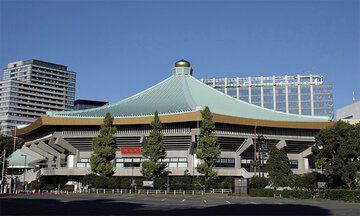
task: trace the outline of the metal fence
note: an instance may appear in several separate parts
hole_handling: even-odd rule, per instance
[[[144,189],[136,189],[138,190],[130,189],[110,189],[94,188],[89,189],[85,189],[73,191],[65,190],[16,190],[15,192],[16,194],[20,193],[25,194],[36,194],[40,195],[45,194],[52,194],[56,195],[67,194],[128,194],[149,195],[194,195],[217,194],[231,194],[233,193],[232,189],[223,189],[201,190],[166,190]]]

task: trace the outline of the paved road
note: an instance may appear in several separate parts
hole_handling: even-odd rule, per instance
[[[158,195],[154,196],[138,195],[74,195],[16,195],[0,197],[0,215],[49,215],[53,216],[60,215],[173,215],[180,215],[184,216],[191,215],[345,215],[360,215],[360,203],[349,203],[337,201],[325,200],[274,199],[270,198],[260,198],[216,196],[176,196],[170,195],[166,196]]]

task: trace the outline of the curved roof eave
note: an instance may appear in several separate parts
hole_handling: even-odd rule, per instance
[[[315,129],[317,130],[334,124],[334,122],[298,122],[280,121],[262,120],[231,116],[221,114],[213,113],[214,122],[219,123],[252,126],[265,127],[286,128],[309,129]],[[17,130],[17,135],[21,137],[34,131],[39,130],[46,126],[79,126],[92,125],[99,126],[103,124],[103,118],[91,118],[57,117],[53,117],[43,116],[38,119],[33,123],[27,127]],[[175,114],[163,115],[159,115],[160,119],[162,123],[171,123],[190,122],[201,121],[201,111],[192,112]],[[144,117],[128,117],[114,118],[114,125],[131,125],[150,124],[153,119],[153,116],[148,116]]]

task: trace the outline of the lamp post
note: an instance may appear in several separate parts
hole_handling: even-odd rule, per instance
[[[3,158],[2,165],[2,170],[1,183],[1,187],[0,191],[1,189],[0,193],[3,193],[4,187],[4,181],[5,165],[5,157],[6,151],[4,148],[3,155],[2,160]]]
[[[23,175],[24,187],[25,191],[27,188],[26,187],[25,178],[27,163],[27,155],[22,154],[20,155],[25,157],[24,170],[24,175],[23,173],[24,177]]]
[[[13,142],[13,151],[12,153],[16,152],[15,151],[16,145],[16,139],[17,125],[15,125],[14,135]],[[11,172],[11,182],[15,181],[14,180],[14,175],[13,177],[14,169],[14,160],[13,160]],[[10,193],[15,192],[15,182],[13,183],[14,185],[14,191],[12,188],[10,183]]]
[[[16,140],[16,135],[17,127],[15,124],[15,129],[13,143],[13,152],[15,152]]]
[[[169,174],[173,173],[172,172],[168,170],[166,171],[165,172],[167,176],[167,191],[169,194],[170,190],[170,187]]]
[[[254,140],[253,145],[254,143],[254,153],[253,168],[254,176],[256,176],[257,164],[257,153],[256,155],[257,147],[256,143],[257,139],[257,135],[256,131],[257,127],[257,123],[255,121],[254,132]]]

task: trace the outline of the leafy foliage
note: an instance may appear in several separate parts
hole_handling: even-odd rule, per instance
[[[317,173],[305,173],[307,174],[297,175],[299,174],[294,174],[292,178],[293,182],[293,188],[297,189],[308,190],[313,190],[317,188]]]
[[[275,191],[271,189],[267,189],[251,188],[249,191],[249,195],[253,197],[273,197],[274,195],[283,197],[284,198],[293,198],[308,199],[312,198],[315,194],[315,191],[311,191],[295,190],[289,190]]]
[[[250,188],[265,188],[269,183],[269,179],[265,177],[255,176],[254,176],[250,178]]]
[[[89,175],[85,175],[82,179],[81,182],[83,186],[87,186],[86,185],[90,188],[94,187],[97,188],[106,188],[108,183],[108,178],[107,178],[104,176],[99,176],[95,174],[87,174]]]
[[[215,164],[216,160],[220,155],[221,151],[219,146],[217,137],[213,136],[212,134],[215,130],[215,125],[212,114],[209,107],[205,107],[205,109],[201,112],[202,116],[202,120],[200,126],[200,136],[197,142],[197,158],[201,159],[203,162],[196,167],[197,171],[205,176],[205,188],[210,185],[206,185],[212,180],[217,178],[217,172],[213,168]]]
[[[222,189],[233,189],[234,187],[234,178],[232,177],[226,177],[224,178],[217,178],[221,181],[218,181],[218,183],[217,188]]]
[[[360,123],[353,125],[339,120],[335,125],[322,129],[315,138],[316,142],[312,149],[316,159],[316,164],[322,168],[328,176],[330,187],[343,187],[352,188],[356,187],[356,173],[360,171]]]
[[[10,136],[5,136],[7,135],[0,134],[0,153],[1,163],[4,160],[2,160],[4,149],[5,151],[5,157],[7,157],[13,153],[14,147],[14,138]],[[24,140],[20,138],[16,138],[15,145],[15,151],[18,149],[20,149],[24,143]],[[8,162],[6,159],[5,164],[5,172],[8,165]],[[2,176],[2,169],[0,169],[0,176]],[[0,162],[0,168],[2,165]],[[6,182],[6,178],[4,181]],[[5,176],[5,173],[4,174]]]
[[[171,189],[178,190],[188,190],[192,189],[192,177],[190,176],[177,176],[173,178],[172,179],[170,184],[171,188]]]
[[[3,154],[4,149],[6,152],[6,157],[13,153],[14,138],[10,136],[5,136],[7,135],[0,134],[0,151],[1,157]],[[17,136],[15,144],[15,151],[18,149],[20,149],[24,143],[24,141],[22,138],[18,138]]]
[[[325,190],[320,192],[320,197],[322,198],[334,200],[341,200],[345,201],[354,202],[360,203],[360,190],[356,190],[340,189],[327,189]]]
[[[144,177],[149,180],[154,180],[160,176],[165,174],[166,163],[160,161],[166,157],[166,153],[164,145],[164,137],[161,131],[162,129],[162,125],[157,112],[155,112],[153,121],[152,121],[150,126],[152,130],[149,135],[149,139],[148,143],[143,148],[142,155],[148,159],[142,163],[142,167],[141,172]]]
[[[110,113],[106,113],[103,125],[101,125],[100,134],[93,140],[92,147],[93,151],[90,162],[91,164],[91,170],[101,176],[107,177],[113,175],[114,171],[114,166],[112,162],[115,158],[115,150],[116,140],[114,136],[117,130],[115,126],[113,126],[113,118]]]
[[[271,182],[273,187],[277,188],[278,187],[282,187],[291,186],[291,181],[288,181],[291,179],[292,173],[289,160],[286,153],[284,149],[277,149],[275,146],[270,149],[269,156],[269,158],[267,162],[266,170],[268,173],[270,182]]]

